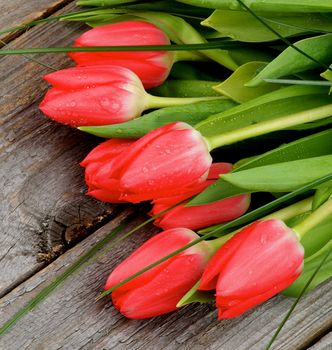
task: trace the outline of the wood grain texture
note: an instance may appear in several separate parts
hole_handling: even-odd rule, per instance
[[[318,342],[308,349],[309,350],[332,350],[332,332],[330,332],[321,339]]]
[[[151,350],[160,349],[235,350],[263,350],[292,303],[292,299],[279,296],[270,300],[263,305],[234,320],[217,321],[217,313],[213,305],[197,305],[186,307],[177,312],[153,319],[137,321],[127,320],[116,311],[108,297],[95,303],[95,297],[101,289],[109,272],[144,240],[148,238],[157,230],[153,227],[149,225],[101,256],[89,266],[75,274],[40,305],[17,323],[0,341],[0,348],[9,349],[45,349],[49,350],[62,349],[91,349],[118,350],[127,349],[136,350],[140,349]],[[332,299],[331,291],[332,279],[306,296],[297,308],[273,347],[274,350],[302,350],[331,326]],[[126,214],[122,215],[84,240],[2,299],[0,306],[0,325],[26,302],[94,244],[105,236]],[[144,220],[139,216],[125,229],[128,230]]]
[[[40,78],[50,70],[22,57],[11,57],[0,58],[1,95],[0,112],[0,217],[1,226],[0,265],[0,296],[9,293],[0,300],[0,326],[27,302],[115,227],[133,212],[122,207],[103,204],[86,197],[82,170],[77,163],[97,143],[97,139],[47,120],[38,110],[38,105],[48,85]],[[137,246],[156,232],[156,227],[148,226],[77,273],[48,297],[42,304],[23,318],[0,341],[0,350],[105,349],[155,350],[159,349],[210,350],[263,350],[294,300],[279,296],[237,319],[219,322],[214,305],[190,306],[177,312],[150,320],[132,321],[123,318],[113,307],[109,297],[96,303],[94,298],[101,289],[109,272]],[[297,308],[273,347],[276,350],[302,350],[311,345],[311,350],[326,350],[331,348],[331,336],[320,337],[332,328],[332,281],[330,280],[306,296]],[[78,36],[85,26],[72,23],[54,23],[32,29],[11,42],[11,47],[46,46],[61,46],[70,44],[73,37]],[[31,0],[26,2],[12,1],[0,1],[4,13],[0,20],[2,27],[17,25],[46,15],[68,1]],[[50,54],[38,58],[57,69],[68,66],[70,62],[65,55]],[[144,220],[145,216],[137,214],[127,229],[128,230]],[[74,7],[70,4],[58,13],[71,11]],[[314,346],[315,339],[321,339]]]
[[[72,244],[76,236],[83,238],[115,213],[116,206],[103,204],[85,196],[84,174],[78,163],[99,140],[65,126],[47,120],[38,109],[38,105],[48,87],[41,77],[51,71],[21,56],[7,56],[0,59],[0,75],[1,79],[0,94],[0,210],[1,233],[0,258],[0,294],[1,296],[44,265],[39,260],[49,261],[62,252],[66,245]],[[11,47],[52,46],[68,45],[86,27],[82,24],[70,23],[51,23],[46,25],[35,27],[12,42]],[[70,62],[67,56],[51,54],[37,58],[58,69],[69,66]],[[74,6],[68,6],[60,12],[68,12]]]
[[[14,27],[29,23],[29,22],[47,17],[54,12],[67,4],[73,0],[32,0],[28,1],[12,0],[8,1],[2,0],[0,2],[1,13],[0,22],[0,31],[5,29]],[[0,40],[7,42],[14,38],[18,36],[22,31],[18,31],[16,32],[12,32],[0,34]]]

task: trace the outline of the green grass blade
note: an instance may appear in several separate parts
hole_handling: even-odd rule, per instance
[[[298,85],[317,86],[332,86],[332,82],[326,81],[305,80],[291,79],[271,79],[267,78],[262,80],[266,81],[264,82],[270,83],[281,84]]]
[[[217,40],[212,42],[199,44],[186,44],[168,45],[164,45],[120,46],[100,46],[78,47],[61,47],[39,48],[25,48],[19,49],[1,50],[0,55],[12,55],[46,53],[56,53],[79,52],[100,52],[133,51],[144,51],[159,50],[172,51],[207,50],[221,48],[226,48],[239,46],[240,43],[227,40]]]

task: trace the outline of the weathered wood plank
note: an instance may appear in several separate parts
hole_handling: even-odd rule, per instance
[[[213,305],[195,306],[186,307],[178,312],[153,319],[137,321],[128,320],[124,318],[113,308],[110,300],[106,298],[96,303],[94,299],[102,287],[109,272],[141,242],[151,236],[156,229],[150,226],[141,230],[99,258],[86,268],[77,273],[58,289],[38,307],[25,317],[0,340],[0,347],[7,349],[86,349],[122,350],[154,349],[184,349],[263,350],[292,303],[292,299],[279,296],[243,316],[233,320],[217,321],[217,313]],[[298,306],[272,349],[279,350],[302,350],[317,337],[327,331],[331,325],[332,300],[331,295],[332,279],[306,296]],[[118,218],[87,238],[13,291],[1,300],[0,324],[7,319],[25,303],[74,261],[93,244],[102,238],[122,218]],[[128,230],[144,219],[140,218],[129,225]]]
[[[73,0],[30,0],[26,1],[14,0],[8,1],[2,0],[0,3],[1,12],[0,23],[0,30],[2,30],[22,25],[30,22],[36,20],[48,17],[48,16],[54,12],[67,4]],[[5,33],[0,36],[0,40],[7,42],[17,36],[21,32],[19,31],[17,32]]]
[[[1,98],[0,109],[0,164],[0,213],[1,218],[0,273],[0,295],[2,295],[43,266],[43,262],[38,261],[37,257],[48,260],[61,253],[65,245],[73,243],[74,236],[78,235],[82,238],[114,214],[114,206],[104,204],[84,196],[85,190],[83,172],[78,163],[96,143],[97,139],[47,120],[38,109],[38,105],[48,86],[42,79],[43,75],[51,71],[21,56],[8,56],[0,58],[0,75],[1,79],[0,94]],[[81,24],[67,23],[50,23],[33,29],[11,42],[12,47],[47,46],[58,46],[71,44],[73,38],[79,35],[85,27]],[[58,69],[69,65],[71,61],[64,55],[51,54],[40,57],[41,60]],[[67,12],[74,7],[70,4],[59,13]]]
[[[321,339],[315,344],[308,349],[309,350],[331,350],[332,348],[332,332],[330,332]]]

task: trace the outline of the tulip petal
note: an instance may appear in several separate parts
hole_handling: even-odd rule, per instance
[[[136,73],[142,81],[145,88],[151,88],[160,85],[167,77],[174,62],[174,53],[169,51],[138,51],[134,52],[126,51],[118,52],[73,52],[68,54],[77,64],[86,66],[91,65],[116,65],[127,68]],[[125,21],[123,22],[110,24],[96,27],[86,32],[80,37],[76,39],[74,46],[78,47],[83,46],[109,46],[154,45],[169,45],[170,41],[164,32],[152,24],[144,21]]]
[[[119,310],[123,314],[128,318],[135,319],[139,319],[157,316],[166,313],[176,310],[176,306],[179,301],[199,279],[204,269],[204,259],[198,254],[181,255],[171,261],[150,280],[138,287],[123,294],[123,290],[119,292],[115,291],[112,296],[114,304]]]
[[[216,287],[219,275],[226,267],[229,260],[235,253],[240,245],[243,244],[243,240],[236,234],[232,239],[225,243],[213,256],[209,262],[204,272],[198,288],[200,290],[211,290],[216,289]]]
[[[113,271],[106,282],[105,289],[108,289],[145,267],[162,258],[187,244],[198,237],[193,231],[183,228],[174,229],[165,231],[153,237],[147,241],[139,248],[118,266]],[[141,286],[155,276],[173,260],[178,257],[175,256],[144,273],[122,286],[119,290],[123,291]]]
[[[279,284],[277,284],[271,289],[261,294],[259,294],[247,299],[239,300],[236,302],[231,303],[228,301],[223,299],[223,297],[219,295],[216,296],[218,311],[219,309],[218,315],[218,319],[232,318],[240,315],[257,305],[269,299],[283,290],[297,279],[300,273],[297,273],[287,279]]]
[[[143,89],[143,87],[137,76],[131,71],[125,67],[112,65],[101,65],[99,66],[78,66],[56,71],[44,76],[44,79],[58,89],[68,91],[86,88],[91,88],[100,85],[113,85],[118,83],[122,83],[127,81],[131,81]]]
[[[303,262],[304,251],[294,232],[290,229],[280,220],[267,220],[263,221],[258,221],[242,230],[237,236],[244,239],[242,244],[237,247],[236,255],[230,258],[226,266],[220,274],[220,278],[217,284],[217,294],[221,294],[225,297],[229,296],[234,298],[246,296],[248,298],[264,292],[273,289],[275,285],[285,280],[301,267]]]
[[[86,167],[89,163],[96,162],[102,162],[113,159],[116,156],[121,153],[129,147],[134,141],[129,139],[110,139],[100,144],[96,147],[82,160],[80,164],[82,167]]]
[[[246,195],[237,196],[228,198],[209,204],[198,206],[186,207],[183,203],[167,212],[163,215],[155,220],[155,224],[163,229],[167,229],[177,227],[180,225],[193,230],[199,229],[216,224],[232,220],[244,214],[248,208],[250,203],[250,196]]]
[[[136,158],[129,164],[125,172],[121,178],[121,188],[129,194],[142,194],[142,200],[146,200],[169,195],[175,195],[184,192],[183,188],[186,190],[199,182],[204,180],[211,163],[211,158],[208,152],[207,147],[200,134],[193,129],[186,128],[163,133],[138,154]]]
[[[47,94],[39,108],[49,117],[61,123],[76,126],[101,125],[119,123],[132,119],[138,115],[137,108],[140,104],[139,97],[124,90],[118,88],[113,85],[100,85],[90,89],[83,89],[63,92],[59,91],[58,95],[54,95]]]

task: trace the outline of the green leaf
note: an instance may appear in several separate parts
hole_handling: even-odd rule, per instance
[[[197,282],[181,299],[178,303],[177,306],[178,308],[193,303],[197,302],[201,304],[211,302],[215,300],[214,291],[198,291],[199,282]]]
[[[159,109],[144,115],[141,117],[124,123],[101,126],[92,126],[80,127],[79,129],[85,132],[98,136],[108,138],[114,137],[121,138],[137,138],[141,137],[150,131],[156,128],[169,123],[177,121],[183,121],[191,125],[195,125],[199,121],[203,120],[212,114],[231,108],[237,104],[229,99],[219,100],[199,102],[182,106],[170,107]]]
[[[302,237],[301,243],[305,249],[305,259],[315,254],[327,244],[332,238],[332,217],[330,216],[321,222]],[[296,225],[292,225],[292,227],[294,226]]]
[[[256,167],[278,163],[320,156],[332,154],[332,129],[330,129],[304,137],[279,147],[248,160],[244,163],[238,166],[234,172],[249,169]]]
[[[274,192],[285,192],[292,191],[323,176],[332,173],[332,155],[324,155],[326,156],[315,157],[263,166],[222,175],[221,178],[225,181],[242,188],[253,191]]]
[[[293,12],[297,13],[318,12],[332,12],[332,0],[263,0],[243,0],[243,3],[252,10],[268,12]],[[242,6],[240,2],[236,0],[222,0],[224,1],[216,0],[178,0],[178,1],[186,4],[214,9],[243,10]]]
[[[300,276],[293,284],[283,291],[283,295],[284,294],[288,296],[298,297],[303,289],[308,280],[313,273],[318,267],[321,263],[322,259],[325,257],[327,252],[332,249],[332,238],[330,241],[322,248],[317,252],[304,260],[304,270]],[[307,291],[314,289],[318,285],[331,277],[332,277],[332,255],[330,254],[324,264],[314,278],[307,289]]]
[[[244,160],[238,162],[238,166],[231,172],[234,173],[239,171],[272,164],[294,160],[325,155],[332,153],[332,129],[305,137],[279,147],[255,157]],[[251,191],[238,187],[219,179],[191,200],[186,206],[192,206],[206,204],[239,194],[247,193],[251,193]]]
[[[212,116],[196,125],[196,129],[210,142],[211,149],[243,140],[247,138],[262,135],[274,131],[285,129],[312,121],[324,119],[332,115],[332,111],[330,107],[332,102],[332,96],[327,95],[328,88],[324,87],[308,86],[296,86],[277,90],[249,101],[227,111]],[[310,91],[319,91],[323,94],[311,94]],[[296,96],[295,92],[303,91]],[[288,92],[291,92],[290,96],[286,96]]]
[[[262,70],[261,72],[248,83],[245,85],[253,87],[265,83],[264,79],[278,78],[319,67],[320,64],[306,57],[302,54],[294,50],[292,47],[288,47]],[[317,61],[321,62],[326,65],[332,61],[332,34],[324,34],[326,35],[317,36],[304,39],[297,42],[294,45],[308,55],[312,57]]]
[[[207,204],[221,200],[227,198],[241,194],[252,193],[253,191],[247,189],[241,188],[230,183],[228,183],[222,180],[218,179],[218,180],[208,187],[202,192],[196,196],[189,202],[185,206],[189,207],[191,206],[195,206]]]
[[[316,190],[313,201],[313,209],[316,209],[326,201],[329,199],[332,194],[332,182],[328,182],[327,184],[322,185]]]
[[[229,37],[235,40],[246,42],[261,42],[277,40],[279,38],[259,21],[249,13],[245,11],[221,10],[215,10],[212,15],[202,22],[202,24],[218,31],[222,36]],[[313,19],[313,24],[317,23],[317,17],[326,19],[318,14],[319,15],[310,14],[310,18],[303,16],[284,14],[264,14],[264,19],[281,35],[285,37],[292,36],[297,34],[306,32],[306,30],[296,27],[287,25],[287,23],[293,24],[292,23],[301,25],[310,26],[310,19]],[[286,26],[281,23],[286,21]],[[327,18],[325,22],[328,23]]]
[[[281,87],[271,84],[266,84],[262,86],[256,87],[246,87],[245,84],[251,79],[252,79],[259,70],[267,64],[264,62],[250,62],[241,66],[227,79],[225,81],[214,87],[215,90],[239,103],[243,103],[275,90],[279,89]]]

